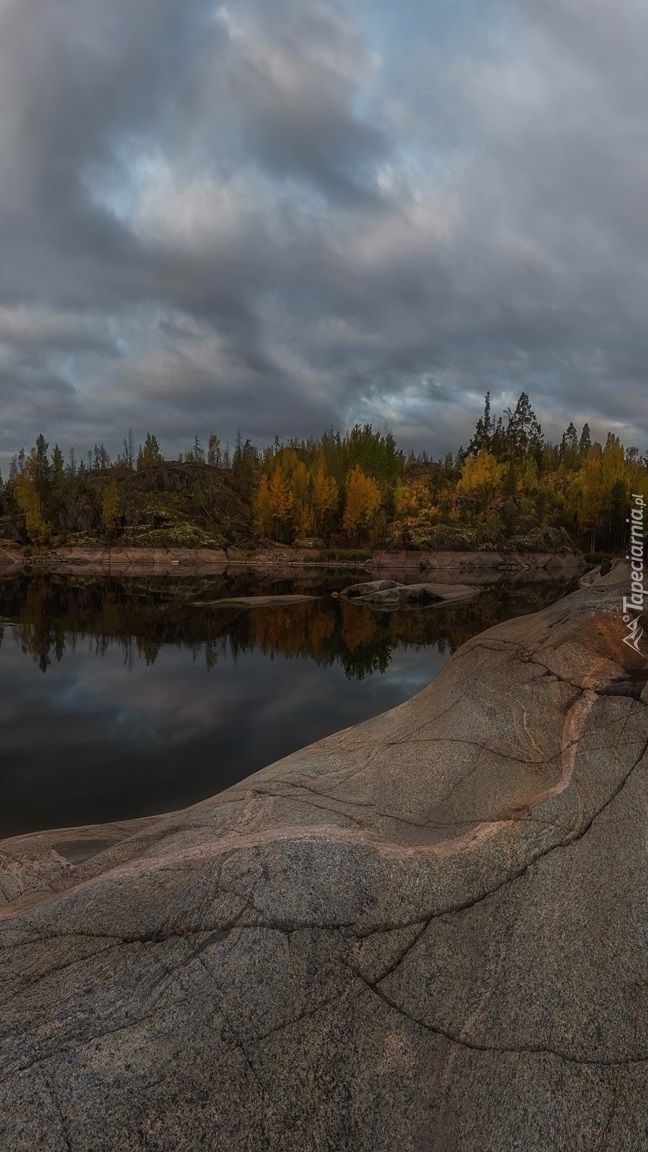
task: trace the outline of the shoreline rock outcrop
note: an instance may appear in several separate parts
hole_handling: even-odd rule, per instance
[[[290,569],[304,567],[327,567],[422,573],[437,570],[477,574],[502,572],[506,574],[544,572],[555,577],[569,577],[583,571],[584,559],[577,553],[535,553],[378,551],[363,559],[329,559],[317,549],[280,546],[273,548],[244,549],[231,547],[221,549],[106,546],[64,546],[26,556],[19,548],[0,548],[0,573],[7,574],[27,566],[70,574],[94,575],[121,574],[125,575],[181,573],[222,574],[245,567],[263,570]]]
[[[648,661],[625,645],[620,603],[627,574],[622,567],[539,613],[499,624],[461,647],[430,686],[400,707],[297,752],[200,805],[146,821],[43,833],[1,843],[0,1147],[16,1152],[122,1152],[216,1148],[221,1152],[572,1152],[645,1152],[648,1090],[648,851]]]

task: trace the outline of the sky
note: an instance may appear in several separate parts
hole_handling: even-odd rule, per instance
[[[546,435],[556,440],[571,419],[603,438],[610,428],[626,443],[648,448],[648,68],[648,5],[639,0],[337,0],[0,0],[0,464],[38,435],[83,452],[101,441],[115,454],[130,427],[136,443],[152,430],[169,456],[214,432],[232,443],[238,429],[258,444],[367,422],[394,433],[400,445],[438,456],[468,441],[487,389],[498,412],[528,391]]]

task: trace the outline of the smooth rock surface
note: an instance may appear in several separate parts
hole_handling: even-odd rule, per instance
[[[646,662],[623,644],[621,570],[602,587],[582,589],[538,614],[499,625],[461,647],[429,688],[390,712],[308,747],[210,800],[180,813],[124,825],[41,833],[4,842],[2,850],[0,1148],[16,1152],[124,1152],[134,1150],[196,1152],[645,1152],[648,1141],[648,696]]]

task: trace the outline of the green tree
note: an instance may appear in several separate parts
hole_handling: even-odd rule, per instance
[[[55,445],[52,455],[51,475],[53,487],[58,490],[64,481],[65,473],[65,466],[64,457],[62,452],[58,445]]]
[[[473,436],[468,446],[468,453],[476,457],[480,451],[485,450],[490,453],[491,447],[492,437],[494,430],[494,423],[491,413],[490,391],[485,394],[484,414],[478,419]]]
[[[570,422],[566,430],[562,435],[559,451],[559,458],[567,468],[572,468],[576,466],[579,453],[579,443],[577,431],[572,421]]]
[[[509,458],[518,459],[527,454],[535,455],[540,463],[544,441],[541,427],[531,406],[527,392],[522,392],[513,411],[509,408],[505,413],[507,424],[503,433],[503,444],[505,453]]]
[[[48,455],[49,446],[41,433],[37,438],[35,446],[31,451],[28,460],[29,471],[32,478],[37,487],[42,506],[46,504],[49,494],[51,478],[51,467]]]

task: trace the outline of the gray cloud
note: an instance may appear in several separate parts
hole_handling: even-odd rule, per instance
[[[50,439],[84,448],[97,439],[117,448],[126,429],[155,430],[170,451],[213,429],[232,440],[237,428],[261,441],[366,419],[389,426],[406,442],[439,454],[467,439],[487,387],[503,406],[527,389],[548,432],[556,437],[570,418],[589,420],[600,436],[610,427],[645,448],[648,430],[646,407],[648,244],[644,221],[648,174],[647,78],[643,58],[648,14],[632,0],[584,5],[578,0],[492,1],[487,22],[477,9],[463,36],[410,3],[408,31],[391,38],[388,9],[319,0],[236,0],[214,9],[201,0],[66,0],[56,6],[5,0],[0,9],[0,391],[4,411],[0,458],[45,431]]]

